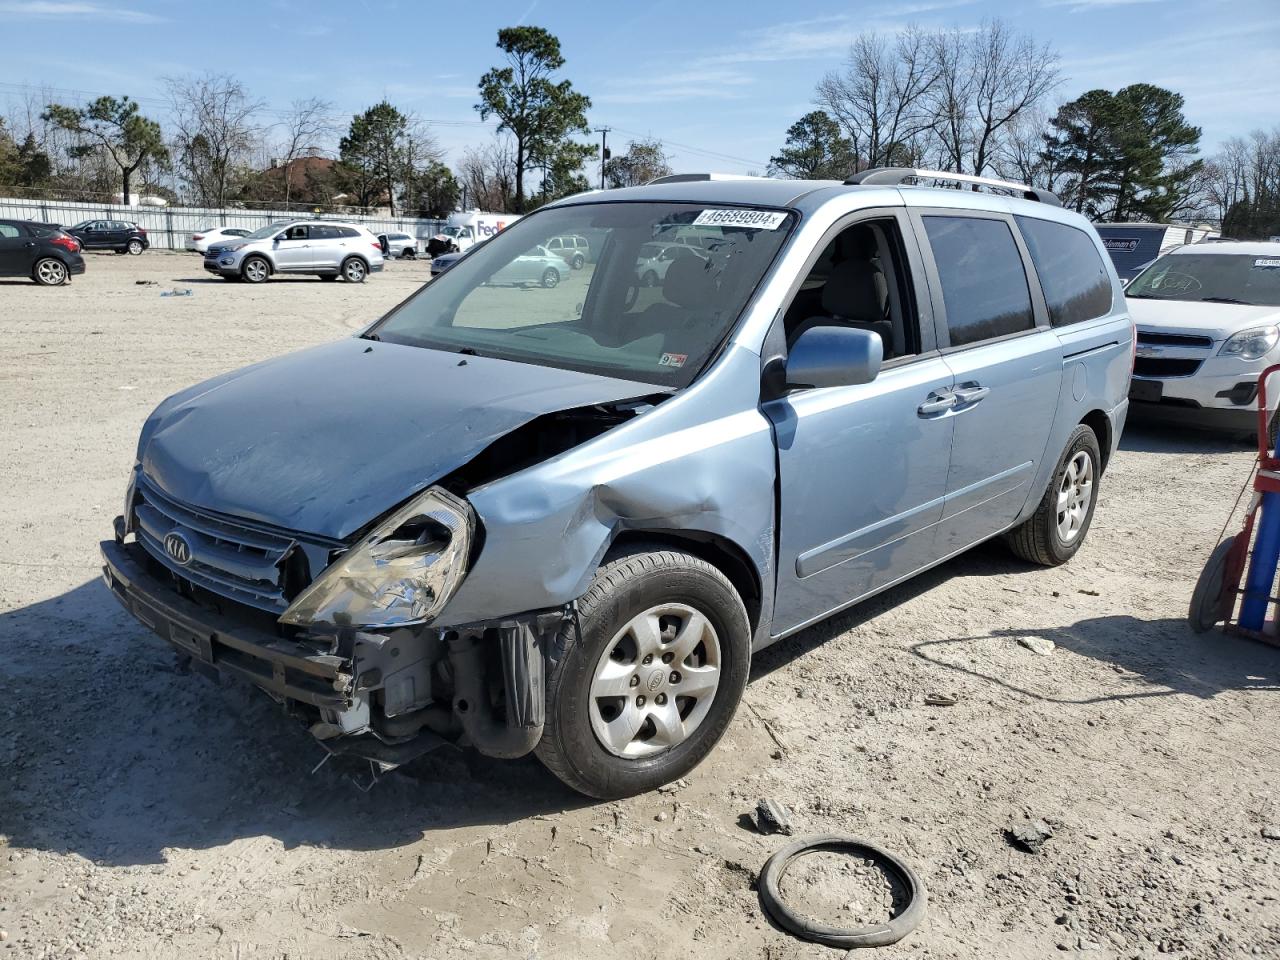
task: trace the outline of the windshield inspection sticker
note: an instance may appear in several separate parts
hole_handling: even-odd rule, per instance
[[[784,222],[787,216],[786,212],[742,209],[709,209],[701,211],[693,222],[695,226],[712,226],[775,230]]]
[[[1253,265],[1256,268],[1280,268],[1280,258],[1255,258]]]
[[[686,354],[665,353],[660,356],[659,363],[660,366],[674,367],[682,367],[688,359]]]

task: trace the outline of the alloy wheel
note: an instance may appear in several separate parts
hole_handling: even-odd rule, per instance
[[[1064,544],[1072,543],[1079,535],[1089,514],[1092,501],[1094,485],[1094,461],[1087,450],[1080,450],[1067,463],[1060,482],[1056,505],[1057,533]]]
[[[686,604],[669,603],[649,608],[628,621],[614,636],[596,665],[589,692],[589,713],[592,729],[601,745],[613,755],[636,760],[674,748],[691,736],[710,712],[719,685],[722,662],[720,640],[708,617]]]

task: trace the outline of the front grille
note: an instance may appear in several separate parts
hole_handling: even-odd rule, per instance
[[[286,609],[297,587],[309,581],[307,558],[299,543],[289,535],[243,524],[231,518],[181,504],[158,490],[145,476],[139,480],[133,511],[135,532],[139,543],[152,557],[182,579],[215,594],[276,614]],[[169,533],[178,533],[190,546],[190,562],[181,565],[167,553],[164,542]]]
[[[1133,370],[1134,376],[1156,378],[1187,377],[1196,373],[1203,361],[1199,359],[1163,358],[1137,357]]]
[[[1169,346],[1210,349],[1213,344],[1212,338],[1206,336],[1165,333],[1139,330],[1137,336],[1138,345]]]

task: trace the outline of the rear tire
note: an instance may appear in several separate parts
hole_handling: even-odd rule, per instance
[[[1078,550],[1086,537],[1096,505],[1101,471],[1101,456],[1097,438],[1090,427],[1080,424],[1070,435],[1066,448],[1055,469],[1050,484],[1034,514],[1018,527],[1006,534],[1006,539],[1013,552],[1024,560],[1047,566],[1056,566],[1067,562]]]
[[[577,606],[581,637],[570,623],[559,634],[547,687],[546,725],[536,754],[545,766],[572,789],[594,798],[613,799],[645,792],[687,774],[709,753],[729,725],[746,685],[750,662],[751,628],[742,600],[723,573],[702,559],[678,550],[636,548],[605,562]]]
[[[581,270],[585,265],[585,257],[581,254],[576,254],[572,259],[571,264],[571,268],[575,270]]]
[[[137,256],[142,254],[144,250],[143,244],[140,240],[134,239],[129,241],[126,249],[128,254]]]
[[[658,286],[658,278],[657,273],[651,270],[646,272],[641,279],[642,286],[651,288]]]
[[[60,286],[69,282],[69,272],[65,264],[55,258],[41,258],[33,265],[32,276],[37,284],[45,286]]]

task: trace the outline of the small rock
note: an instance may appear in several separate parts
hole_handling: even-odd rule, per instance
[[[661,786],[657,788],[657,792],[662,793],[672,793],[678,790],[689,787],[689,780],[682,778],[677,780]]]
[[[9,937],[7,930],[0,929],[0,942],[6,941]]]
[[[1046,656],[1050,655],[1056,647],[1055,643],[1047,638],[1035,636],[1021,636],[1017,639],[1019,644],[1039,655]]]
[[[1032,854],[1038,853],[1045,842],[1053,837],[1052,829],[1041,819],[1024,824],[1010,826],[1005,832],[1006,838],[1014,845]]]
[[[779,760],[783,759],[783,753],[781,749],[775,749],[770,755],[771,759],[775,760]]]
[[[1081,951],[1099,951],[1103,949],[1103,945],[1096,941],[1081,937],[1077,942],[1077,948]]]
[[[666,822],[669,818],[668,814],[664,811],[660,811],[654,818],[656,822]]]
[[[785,809],[782,805],[769,798],[759,800],[756,808],[755,825],[757,830],[762,834],[770,834],[779,833],[789,836],[793,834],[793,828]]]
[[[1260,832],[1262,837],[1265,839],[1274,840],[1280,840],[1280,825],[1270,825],[1262,828]]]

